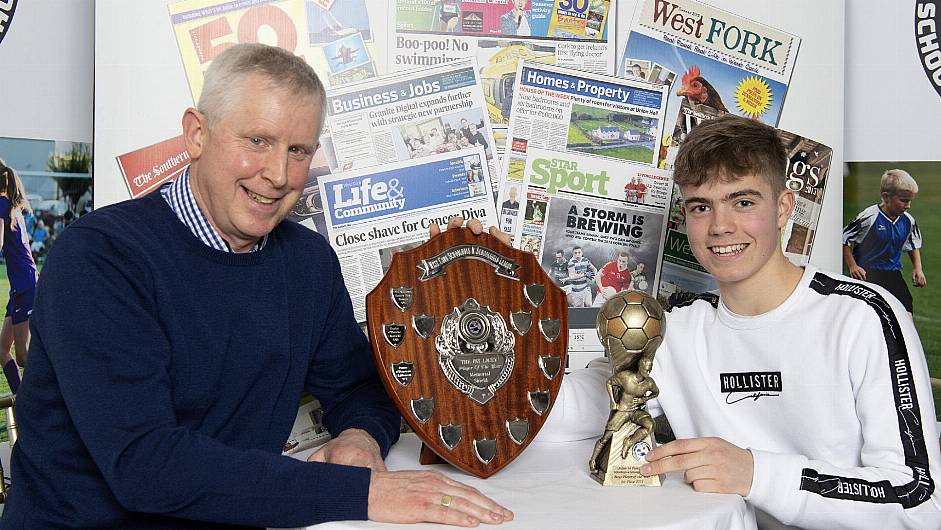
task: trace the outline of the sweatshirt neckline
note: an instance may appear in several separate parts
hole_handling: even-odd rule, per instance
[[[817,269],[808,263],[804,268],[801,278],[792,292],[780,305],[769,311],[758,315],[748,316],[740,315],[731,311],[720,297],[718,308],[718,317],[721,322],[730,328],[739,329],[756,329],[773,324],[779,321],[790,312],[791,308],[797,305],[805,295],[808,287]]]

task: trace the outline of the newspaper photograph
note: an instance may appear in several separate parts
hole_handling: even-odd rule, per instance
[[[786,186],[794,193],[796,200],[795,208],[782,233],[782,246],[786,257],[796,265],[803,266],[808,264],[823,203],[832,157],[832,148],[814,140],[786,131],[778,129],[779,135],[784,143],[788,157],[788,164]]]
[[[786,258],[799,267],[808,264],[821,212],[832,156],[832,148],[816,141],[778,128],[778,133],[784,145],[788,158],[786,178],[786,188],[795,194],[795,207],[782,232],[782,249]],[[676,188],[670,210],[664,246],[661,277],[657,297],[659,302],[668,308],[689,296],[719,289],[716,281],[699,263],[693,254],[688,241],[680,191]]]
[[[217,55],[234,44],[259,42],[283,48],[302,57],[312,66],[326,86],[336,86],[371,78],[385,71],[385,44],[387,32],[383,31],[388,7],[385,2],[361,0],[184,0],[167,6],[194,102],[198,100],[202,89],[204,73]]]
[[[662,247],[668,207],[671,203],[673,184],[670,172],[639,163],[577,152],[561,152],[532,147],[526,151],[522,180],[507,182],[499,199],[501,220],[509,218],[514,247],[536,254],[548,275],[565,291],[569,307],[570,349],[601,351],[601,345],[594,333],[574,333],[578,330],[594,329],[597,310],[609,298],[624,289],[634,289],[654,294],[659,281]]]
[[[655,64],[659,68],[657,79],[679,78],[672,82],[667,111],[668,120],[658,156],[659,167],[671,168],[675,153],[685,133],[700,120],[730,112],[774,125],[778,123],[801,41],[799,37],[693,0],[638,0],[624,48],[618,53],[618,76],[633,77],[646,60],[651,64],[648,80]]]
[[[392,257],[397,252],[414,248],[428,239],[429,227],[433,224],[445,226],[450,216],[460,216],[467,220],[477,218],[486,226],[496,223],[496,215],[491,190],[491,176],[481,147],[466,149],[324,176],[319,179],[319,190],[325,208],[326,237],[338,255],[345,284],[352,300],[354,315],[358,322],[365,322],[365,296],[376,286],[390,266]]]
[[[577,153],[596,155],[613,163],[628,162],[651,165],[655,164],[660,141],[668,86],[581,72],[559,67],[524,62],[519,65],[519,87],[514,98],[509,133],[511,138],[504,161],[503,189],[522,180],[528,150],[533,148],[546,149],[560,155]],[[501,222],[501,229],[512,233],[510,222]],[[501,221],[506,217],[501,212]]]
[[[490,117],[502,155],[518,63],[525,60],[547,64],[554,64],[599,73],[614,74],[615,62],[615,0],[392,0],[390,10],[395,26],[389,36],[389,69],[394,71],[430,66],[466,58],[476,58]]]
[[[327,90],[325,129],[320,142],[330,156],[333,171],[346,171],[394,161],[414,159],[475,147],[483,149],[490,175],[499,175],[499,162],[494,146],[494,137],[486,111],[478,75],[472,60],[465,60],[427,69],[392,74],[352,85]]]

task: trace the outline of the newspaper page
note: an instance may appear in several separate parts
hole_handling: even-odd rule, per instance
[[[796,265],[803,266],[808,263],[823,203],[832,157],[832,148],[812,139],[779,129],[779,133],[784,143],[789,158],[786,185],[794,193],[796,200],[795,209],[782,233],[782,246],[786,257]]]
[[[488,112],[496,133],[501,155],[510,112],[518,63],[523,60],[559,65],[598,73],[613,74],[615,65],[615,0],[390,0],[390,11],[394,19],[394,29],[389,36],[389,68],[394,71],[434,65],[469,57],[477,58]]]
[[[656,162],[656,149],[660,142],[668,86],[587,73],[559,67],[524,62],[518,66],[519,86],[513,102],[510,136],[502,181],[503,195],[510,194],[510,183],[522,181],[527,149],[542,148],[561,153],[583,153],[597,155],[614,163],[626,161],[652,165]],[[501,230],[514,233],[512,217],[501,214]]]
[[[817,141],[780,129],[778,133],[782,140],[788,157],[786,186],[795,196],[796,201],[795,208],[782,231],[782,248],[786,257],[795,265],[803,266],[808,263],[821,211],[832,158],[832,149]],[[716,281],[700,264],[693,254],[689,245],[679,189],[676,188],[670,210],[664,247],[661,277],[657,297],[661,304],[667,307],[690,296],[719,289]]]
[[[366,322],[365,297],[378,283],[389,267],[394,253],[413,248],[426,241],[432,224],[446,225],[451,216],[460,215],[466,220],[478,218],[485,226],[495,224],[496,219],[491,190],[491,176],[481,148],[476,147],[368,168],[350,171],[322,177],[319,182],[320,194],[324,201],[328,240],[337,252],[346,285],[353,303],[354,315],[358,322]]]
[[[624,49],[618,54],[618,75],[627,78],[641,78],[664,84],[672,83],[667,112],[668,120],[658,156],[659,167],[671,168],[675,153],[689,129],[703,119],[731,112],[777,126],[801,41],[799,37],[693,0],[638,0]]]
[[[477,146],[483,149],[490,175],[499,175],[499,161],[494,148],[494,137],[486,111],[478,75],[472,60],[465,60],[427,69],[392,74],[360,83],[328,90],[327,95],[325,130],[321,138],[321,144],[331,156],[332,170],[346,171],[394,161],[415,159]]]
[[[181,174],[190,161],[190,157],[185,145],[182,134],[173,138],[117,156],[116,161],[127,185],[132,199],[140,197],[158,188],[163,184],[174,179]]]
[[[549,276],[566,292],[569,308],[570,351],[598,351],[602,349],[594,330],[598,308],[610,297],[624,289],[634,289],[654,294],[659,281],[662,245],[673,185],[670,172],[632,161],[613,159],[576,151],[556,151],[531,146],[526,152],[521,180],[508,182],[499,201],[501,220],[509,219],[515,247],[535,253]]]
[[[387,17],[385,2],[366,0],[185,0],[168,5],[170,17],[194,101],[198,101],[202,89],[204,73],[217,55],[234,44],[259,42],[280,47],[299,55],[314,68],[326,86],[336,86],[375,77],[384,70],[386,33],[382,27]]]

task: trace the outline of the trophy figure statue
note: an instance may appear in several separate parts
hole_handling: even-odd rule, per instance
[[[646,409],[646,402],[659,395],[659,389],[650,375],[655,352],[661,343],[665,324],[665,317],[662,307],[653,297],[638,291],[622,291],[606,302],[599,311],[596,323],[597,332],[611,364],[613,374],[606,383],[611,405],[611,412],[602,437],[597,441],[589,463],[591,477],[605,486],[660,486],[659,476],[644,477],[638,470],[645,462],[644,457],[653,447],[653,421]]]

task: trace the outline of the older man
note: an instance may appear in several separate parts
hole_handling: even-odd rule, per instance
[[[365,337],[356,324],[337,258],[322,237],[284,219],[300,196],[322,126],[324,91],[316,75],[302,60],[282,50],[260,45],[239,45],[218,56],[208,70],[199,104],[183,113],[183,131],[192,164],[176,182],[144,198],[98,210],[74,223],[59,239],[45,266],[35,304],[29,374],[16,402],[21,436],[11,459],[16,482],[0,523],[0,528],[220,528],[226,525],[293,527],[340,519],[370,519],[399,522],[436,521],[466,526],[504,521],[513,514],[471,489],[433,472],[386,472],[381,458],[398,436],[399,418],[378,380]],[[307,463],[279,455],[291,428],[300,395],[305,388],[323,402],[327,427],[335,437]]]

